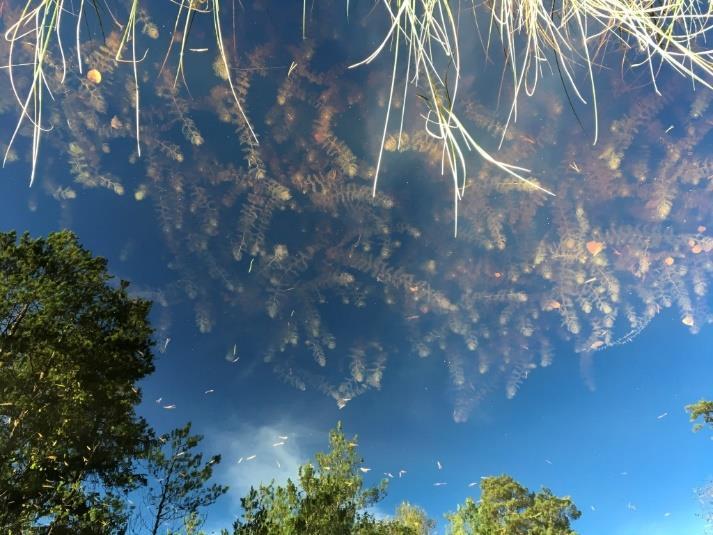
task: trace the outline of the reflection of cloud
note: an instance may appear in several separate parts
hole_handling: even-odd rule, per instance
[[[392,520],[394,517],[393,513],[387,512],[381,504],[376,504],[369,507],[364,511],[373,516],[376,520],[381,521],[385,521]]]
[[[586,385],[588,389],[592,392],[596,390],[596,386],[595,377],[593,366],[593,357],[591,352],[585,352],[580,355],[580,374]]]
[[[236,503],[248,492],[251,486],[257,487],[261,484],[269,484],[273,479],[279,484],[284,484],[289,477],[296,481],[299,466],[309,460],[315,451],[326,449],[326,444],[316,445],[311,437],[322,434],[304,426],[286,422],[276,422],[258,427],[248,424],[241,424],[233,431],[219,431],[210,435],[215,443],[209,446],[222,452],[223,459],[217,470],[218,477],[231,487],[229,493]],[[280,441],[285,444],[276,446]],[[251,460],[246,460],[254,455]]]
[[[230,486],[228,494],[232,503],[227,516],[211,515],[204,529],[207,533],[219,533],[220,529],[238,517],[242,511],[239,500],[247,494],[251,486],[257,488],[261,483],[266,485],[274,480],[277,485],[284,485],[288,478],[297,483],[299,466],[309,462],[314,463],[314,453],[328,450],[328,431],[321,429],[313,428],[303,424],[287,421],[276,421],[265,425],[240,424],[226,423],[224,429],[204,433],[208,442],[204,449],[209,452],[221,451],[222,459],[215,472],[215,481]],[[364,510],[378,520],[387,520],[393,518],[393,512],[385,508],[383,504],[378,503]],[[246,460],[255,454],[255,459]],[[285,443],[278,446],[272,446],[281,442]]]

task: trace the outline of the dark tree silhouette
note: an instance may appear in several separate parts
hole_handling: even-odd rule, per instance
[[[199,446],[203,437],[199,435],[190,435],[191,424],[187,423],[184,427],[176,429],[158,438],[149,451],[146,460],[149,481],[147,485],[144,502],[151,518],[145,527],[154,535],[158,533],[162,525],[197,514],[200,508],[210,506],[222,495],[227,492],[229,487],[215,484],[206,488],[206,483],[212,476],[214,465],[220,463],[221,455],[214,455],[203,465],[203,454],[192,451]]]

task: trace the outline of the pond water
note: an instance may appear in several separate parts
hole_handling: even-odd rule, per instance
[[[386,28],[369,5],[319,5],[309,7],[302,37],[302,7],[259,4],[224,9],[223,36],[235,99],[216,48],[211,16],[197,16],[189,31],[183,73],[177,74],[177,42],[162,69],[176,14],[173,5],[141,12],[137,34],[141,155],[137,152],[133,66],[114,61],[121,35],[118,27],[89,19],[82,35],[83,74],[78,74],[74,48],[63,85],[56,52],[49,58],[54,101],[45,95],[43,119],[52,129],[42,134],[34,181],[29,188],[32,131],[26,120],[0,173],[0,230],[29,230],[34,236],[69,227],[95,255],[107,257],[112,274],[130,281],[133,294],[152,300],[158,359],[156,372],[141,384],[144,400],[138,411],[160,432],[191,419],[207,450],[224,454],[215,477],[232,488],[209,512],[207,528],[227,527],[240,511],[239,498],[253,485],[294,476],[298,466],[326,444],[327,431],[341,419],[348,434],[358,434],[369,482],[390,478],[388,495],[375,512],[386,516],[405,498],[425,508],[443,527],[442,515],[476,492],[481,475],[508,473],[532,489],[545,485],[559,495],[571,495],[584,514],[574,527],[582,534],[701,533],[705,524],[696,491],[711,480],[710,440],[692,432],[684,406],[710,394],[713,339],[710,285],[713,268],[711,92],[663,69],[654,88],[646,68],[621,70],[616,54],[603,56],[597,69],[598,140],[592,106],[582,104],[552,68],[507,124],[514,87],[495,51],[485,54],[477,34],[463,34],[463,63],[456,109],[468,129],[497,160],[528,169],[521,173],[553,196],[470,153],[461,201],[454,203],[453,178],[443,166],[443,144],[426,132],[424,118],[432,102],[421,87],[395,88],[376,190],[372,192],[388,104],[392,64],[388,52],[369,65],[349,69],[379,46]],[[0,105],[4,149],[19,117],[7,77],[1,78]],[[17,84],[28,84],[30,71],[17,67]],[[87,78],[89,68],[102,73],[99,84]]]

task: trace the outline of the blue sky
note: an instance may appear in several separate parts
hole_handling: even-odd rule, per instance
[[[467,486],[485,475],[508,473],[532,489],[546,485],[556,493],[571,495],[584,514],[575,526],[584,534],[697,533],[703,530],[694,490],[713,477],[710,459],[710,432],[692,433],[683,405],[709,395],[713,334],[709,328],[695,336],[688,334],[672,314],[663,314],[634,342],[596,354],[590,374],[596,389],[590,390],[581,375],[579,359],[565,344],[557,348],[553,366],[534,371],[512,401],[499,392],[487,397],[466,423],[454,424],[445,386],[447,381],[436,360],[402,356],[390,362],[381,390],[368,392],[341,410],[320,393],[290,389],[258,363],[259,355],[238,348],[240,360],[233,364],[224,359],[235,344],[229,333],[198,334],[189,315],[183,318],[177,310],[165,354],[159,355],[156,373],[143,383],[144,401],[139,410],[160,432],[193,420],[195,430],[204,434],[206,452],[224,454],[216,477],[234,487],[209,513],[209,526],[227,525],[239,509],[239,495],[251,485],[295,475],[297,466],[326,445],[328,430],[341,419],[348,434],[358,434],[360,451],[371,470],[364,479],[374,483],[388,471],[394,475],[387,497],[376,509],[386,515],[404,498],[422,506],[437,520],[478,489]],[[111,271],[125,277],[152,278],[143,266],[160,265],[160,250],[136,251],[133,262],[119,259],[127,241],[140,239],[131,228],[123,228],[111,219],[96,219],[96,205],[82,201],[87,213],[74,209],[71,226],[94,253],[109,257]],[[28,229],[37,236],[59,228],[60,213],[51,205],[33,212],[27,209],[27,200],[37,193],[22,181],[5,175],[0,183],[0,192],[8,209],[0,213],[1,229]],[[272,447],[282,434],[290,437],[283,446]],[[238,464],[238,459],[257,454],[256,459]],[[176,404],[176,410],[163,410],[164,404]],[[155,323],[162,308],[155,307]],[[408,471],[399,479],[398,470]]]
[[[673,535],[702,533],[703,524],[694,490],[713,479],[710,431],[693,434],[683,406],[711,394],[713,331],[709,326],[696,336],[687,333],[676,310],[664,311],[631,343],[595,353],[591,365],[584,365],[570,343],[555,343],[553,365],[532,370],[513,399],[507,399],[502,385],[485,397],[464,424],[453,422],[453,393],[443,353],[423,360],[414,355],[404,329],[392,331],[378,312],[339,318],[342,309],[334,308],[336,328],[357,336],[369,330],[383,336],[388,358],[380,390],[372,389],[339,410],[332,399],[310,388],[303,392],[286,385],[262,362],[265,348],[274,341],[233,315],[222,317],[222,302],[210,302],[218,319],[210,334],[199,334],[191,302],[169,298],[164,306],[157,303],[152,312],[159,347],[156,372],[141,384],[145,398],[138,410],[160,433],[192,420],[194,430],[205,435],[204,451],[224,455],[215,477],[232,488],[209,512],[208,528],[227,527],[239,512],[239,498],[252,485],[294,477],[298,466],[327,445],[327,432],[341,419],[347,434],[357,434],[369,484],[392,474],[387,498],[374,509],[376,515],[389,515],[403,499],[422,506],[443,527],[443,514],[476,493],[481,476],[508,473],[533,490],[545,485],[558,495],[571,495],[584,514],[574,527],[584,535]],[[28,166],[23,162],[0,170],[0,230],[29,230],[34,236],[70,227],[92,253],[109,258],[109,271],[131,281],[135,294],[154,299],[176,276],[174,259],[158,226],[152,197],[137,203],[131,194],[147,177],[107,156],[128,186],[122,198],[106,191],[78,189],[77,200],[58,202],[49,195],[57,184],[71,185],[64,158],[48,141],[42,150],[38,178],[32,189],[27,186]],[[382,188],[404,196],[430,218],[442,208],[424,209],[441,200],[414,193],[413,169],[395,168],[383,180]],[[364,121],[347,123],[351,134],[382,130],[383,109],[375,109]],[[450,225],[434,217],[429,223],[444,229],[440,250],[465,251],[463,242],[452,238]],[[334,45],[322,50],[323,61],[345,61],[345,51]],[[353,40],[366,31],[355,24],[341,30]],[[232,158],[233,145],[221,138],[217,152]],[[355,57],[377,42],[376,35],[367,35]],[[478,88],[492,96],[498,88],[487,78]],[[558,89],[559,80],[550,77],[543,89]],[[604,213],[592,224],[604,226],[610,214]],[[560,169],[558,162],[544,162],[546,169]],[[4,115],[1,132],[12,130]],[[582,115],[585,125],[591,128],[591,115]],[[200,77],[191,88],[205,89]],[[196,46],[207,36],[197,31]],[[493,66],[488,73],[499,78],[500,72]],[[247,270],[247,262],[230,268]],[[195,278],[208,280],[202,272]]]

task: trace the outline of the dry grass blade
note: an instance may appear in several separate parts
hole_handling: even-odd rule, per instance
[[[498,38],[504,48],[515,91],[505,125],[517,119],[517,105],[520,94],[532,95],[547,66],[556,58],[557,70],[581,102],[588,100],[575,84],[577,70],[586,65],[595,120],[594,143],[598,137],[597,104],[591,43],[599,50],[604,39],[616,41],[642,58],[633,67],[643,65],[649,70],[654,86],[661,67],[665,65],[709,88],[713,87],[713,50],[708,50],[705,40],[712,30],[710,6],[694,0],[494,0],[482,6],[472,2],[469,9],[483,9],[490,22],[489,43]],[[425,91],[428,110],[424,118],[426,131],[442,143],[442,173],[449,172],[453,179],[456,213],[465,188],[468,153],[474,151],[487,161],[527,182],[518,172],[522,169],[500,162],[477,143],[457,116],[458,89],[462,69],[459,41],[461,30],[457,9],[468,5],[448,0],[383,0],[382,4],[389,23],[386,35],[370,56],[352,67],[370,63],[389,47],[392,54],[391,83],[382,139],[374,179],[374,194],[377,187],[398,73],[405,72],[403,87],[404,101],[411,85]],[[3,35],[9,43],[8,70],[12,92],[21,113],[9,143],[4,162],[25,121],[32,125],[32,170],[30,182],[34,181],[41,134],[50,129],[42,126],[42,107],[45,94],[51,95],[45,74],[50,45],[55,42],[59,50],[63,82],[66,64],[60,29],[63,14],[68,13],[64,0],[25,0],[24,6]],[[173,0],[178,9],[173,28],[173,38],[162,64],[163,70],[176,40],[180,42],[174,84],[181,78],[185,84],[184,59],[191,27],[196,16],[210,14],[219,57],[238,110],[254,141],[258,140],[235,89],[221,28],[220,0]],[[135,86],[137,147],[140,154],[138,59],[136,55],[136,23],[140,0],[130,0],[128,14],[116,60],[132,63]],[[32,43],[32,78],[26,89],[20,89],[15,70],[26,63],[18,58],[29,36]],[[91,5],[99,16],[98,0],[80,0],[78,13],[69,13],[76,18],[76,41],[78,68],[82,72],[80,29],[85,5]],[[302,32],[304,37],[308,5],[302,0]],[[120,56],[131,44],[131,59],[124,60]],[[399,133],[405,121],[402,108]]]
[[[224,45],[220,20],[220,0],[180,0],[178,13],[174,22],[173,36],[161,67],[162,71],[169,58],[173,44],[179,34],[178,28],[182,25],[183,30],[180,34],[181,38],[178,56],[178,65],[175,76],[174,83],[176,85],[180,76],[186,85],[184,69],[184,58],[193,17],[198,14],[211,14],[213,23],[215,41],[221,62],[224,69],[225,76],[239,112],[246,124],[256,144],[260,144],[257,137],[238,97],[233,84],[229,62]]]
[[[661,64],[668,64],[680,73],[710,88],[713,80],[713,51],[701,46],[711,29],[709,10],[695,0],[663,0],[659,3],[637,0],[496,0],[485,7],[490,20],[489,42],[498,35],[505,52],[513,82],[514,94],[505,125],[517,119],[517,105],[520,94],[533,95],[544,69],[555,57],[560,76],[567,81],[579,100],[586,104],[587,100],[575,83],[575,71],[584,64],[588,74],[594,117],[594,144],[598,137],[598,108],[592,55],[589,50],[590,42],[601,43],[603,38],[619,41],[627,48],[636,48],[642,55],[655,85]],[[393,45],[393,70],[384,130],[374,180],[376,190],[400,57],[399,46],[407,45],[408,51],[404,96],[409,83],[425,82],[429,111],[426,117],[426,131],[443,143],[442,173],[447,167],[453,179],[457,226],[457,205],[463,194],[467,170],[466,153],[473,150],[483,159],[539,190],[552,193],[517,173],[524,170],[499,161],[486,151],[468,132],[457,116],[455,109],[461,67],[458,43],[460,30],[449,0],[383,0],[383,5],[391,22],[383,40],[370,56],[353,66],[365,65],[377,58],[389,44]],[[454,73],[452,87],[440,76],[438,67],[446,62]],[[444,92],[448,97],[445,104],[441,96]],[[472,4],[473,11],[480,7]]]
[[[65,7],[65,0],[27,0],[16,21],[5,31],[4,38],[9,42],[8,63],[7,67],[12,91],[20,110],[20,116],[10,139],[3,161],[4,166],[13,145],[22,126],[26,120],[32,124],[32,140],[30,186],[34,182],[37,166],[37,161],[42,133],[50,131],[51,127],[42,127],[42,113],[45,90],[52,99],[52,94],[47,82],[45,70],[48,64],[50,46],[55,43],[59,52],[62,73],[60,83],[64,83],[66,72],[66,61],[61,32],[61,23],[63,15],[68,12]],[[26,90],[26,94],[22,96],[17,84],[15,68],[21,66],[32,66],[31,82]],[[19,42],[23,40],[24,45],[28,36],[31,40],[30,46],[33,50],[31,62],[15,62]],[[78,67],[82,73],[80,38],[80,28],[85,2],[82,0],[76,15],[76,31]],[[99,16],[99,11],[96,0],[91,0],[91,4]]]
[[[386,0],[385,7],[391,19],[389,30],[381,43],[369,57],[351,67],[368,64],[378,57],[389,42],[393,44],[393,63],[391,83],[384,127],[374,179],[374,194],[376,193],[396,81],[398,75],[400,42],[405,42],[408,48],[408,55],[404,85],[404,99],[409,83],[424,84],[428,94],[422,97],[428,104],[429,110],[425,118],[425,127],[428,134],[443,143],[441,173],[448,171],[453,180],[455,223],[454,232],[457,236],[458,206],[464,192],[467,175],[467,152],[473,150],[490,163],[495,165],[504,171],[538,189],[552,193],[517,173],[526,170],[499,161],[487,152],[467,131],[455,112],[455,107],[461,68],[457,18],[451,10],[450,4],[444,0],[429,0],[422,2],[409,0],[396,3],[396,9]],[[439,73],[443,63],[455,73],[452,85]]]
[[[228,82],[237,107],[251,134],[256,144],[260,144],[250,122],[246,115],[238,97],[233,83],[227,56],[224,46],[220,21],[220,0],[212,0],[213,24],[214,22],[215,37],[220,57],[223,64]]]
[[[32,167],[30,179],[30,186],[34,181],[42,131],[50,130],[42,127],[42,103],[46,81],[44,73],[45,62],[50,44],[54,38],[61,42],[58,30],[63,10],[63,0],[28,0],[15,23],[9,27],[4,36],[9,43],[8,68],[11,89],[20,109],[20,116],[9,142],[3,161],[4,166],[8,155],[25,120],[31,121],[33,131],[31,157]],[[17,65],[14,60],[16,52],[16,46],[19,41],[30,36],[34,36],[32,66],[32,78],[26,95],[22,97],[18,88],[14,71]],[[64,73],[64,53],[61,54]],[[29,26],[29,30],[24,29]]]
[[[127,60],[132,64],[135,90],[135,115],[136,133],[137,151],[139,158],[141,155],[140,132],[140,111],[139,88],[137,66],[138,61],[136,55],[136,36],[135,32],[136,26],[136,20],[139,4],[139,0],[132,0],[129,16],[116,55],[116,61],[120,62],[124,61],[121,56],[125,46],[128,42],[131,42],[131,59]]]

